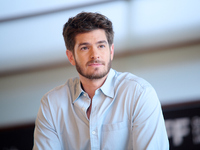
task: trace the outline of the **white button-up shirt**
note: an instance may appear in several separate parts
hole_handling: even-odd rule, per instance
[[[100,88],[96,90],[95,94],[92,100],[92,108],[89,120],[86,112],[90,105],[91,101],[87,93],[82,90],[79,78],[69,79],[64,85],[57,87],[46,94],[42,99],[40,108],[36,120],[34,136],[34,150],[52,150],[114,150],[169,150],[169,145],[165,125],[159,100],[155,91],[149,83],[143,79],[129,73],[121,73],[111,69],[105,82]]]

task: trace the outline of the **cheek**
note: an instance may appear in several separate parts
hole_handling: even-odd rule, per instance
[[[86,62],[86,57],[84,56],[78,56],[76,57],[75,58],[76,64],[78,64],[80,66],[84,66],[84,65],[87,61]]]

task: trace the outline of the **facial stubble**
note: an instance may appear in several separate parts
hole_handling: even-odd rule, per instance
[[[86,78],[90,79],[91,80],[95,80],[100,79],[106,76],[110,70],[111,66],[111,58],[109,61],[107,65],[107,69],[104,71],[100,73],[96,74],[97,73],[91,74],[84,73],[84,72],[80,65],[76,60],[76,59],[75,57],[76,68],[79,74],[85,77]],[[100,64],[105,65],[105,63],[97,60],[94,60],[87,63],[88,64],[93,62],[102,63]],[[93,69],[95,70],[94,71],[96,72],[100,69],[97,67]]]

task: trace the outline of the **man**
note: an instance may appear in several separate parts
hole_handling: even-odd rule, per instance
[[[111,69],[111,63],[114,53],[113,37],[114,33],[111,21],[103,15],[96,13],[90,13],[82,12],[74,17],[70,18],[63,28],[63,35],[67,49],[66,54],[71,64],[76,66],[79,76],[68,80],[64,85],[57,87],[49,92],[42,98],[40,107],[36,121],[34,136],[34,150],[38,149],[57,150],[65,149],[74,150],[97,150],[95,149],[122,150],[130,149],[139,150],[165,150],[169,149],[168,140],[161,108],[156,92],[150,84],[144,80],[130,73],[121,73]]]

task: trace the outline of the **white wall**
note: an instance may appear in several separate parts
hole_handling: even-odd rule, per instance
[[[62,29],[64,24],[68,19],[70,17],[74,16],[82,11],[98,12],[107,16],[113,23],[115,34],[115,38],[114,40],[116,53],[121,52],[125,52],[128,50],[134,51],[140,49],[144,49],[148,50],[149,46],[169,45],[191,41],[200,39],[200,14],[199,12],[200,0],[163,0],[165,1],[157,0],[132,0],[116,1],[85,7],[53,13],[9,21],[1,22],[2,18],[11,16],[11,18],[23,14],[25,16],[34,12],[39,13],[47,10],[53,10],[57,8],[70,6],[69,0],[48,1],[46,0],[41,1],[37,0],[23,0],[15,1],[8,0],[4,1],[0,1],[0,53],[1,51],[0,60],[0,74],[5,72],[22,70],[24,69],[38,67],[42,65],[46,65],[58,63],[62,63],[65,59],[63,52],[66,49],[62,35]],[[70,3],[74,3],[81,0],[72,0]],[[11,7],[10,3],[14,4]],[[86,0],[88,1],[92,2],[92,0]]]
[[[142,77],[148,81],[153,85],[156,90],[161,101],[162,105],[185,102],[187,101],[200,100],[200,90],[199,86],[200,70],[200,44],[193,46],[168,50],[164,50],[155,52],[150,52],[133,55],[125,57],[114,58],[113,64],[113,68],[119,71],[127,71],[135,74]],[[68,78],[78,76],[74,67],[66,64],[66,67],[60,67],[36,72],[20,74],[8,76],[0,77],[0,127],[19,124],[34,122],[37,114],[42,96],[47,92],[56,86],[65,83]]]

